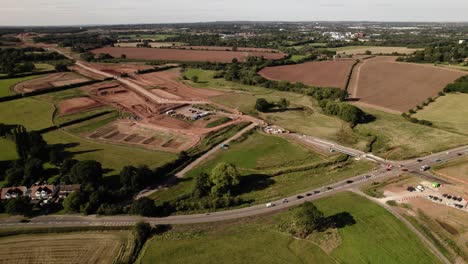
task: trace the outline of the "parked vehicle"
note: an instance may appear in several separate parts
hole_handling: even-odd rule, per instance
[[[273,203],[267,203],[266,206],[268,208],[274,207],[276,205]]]
[[[283,205],[284,203],[288,203],[288,198],[287,200],[286,198],[282,200]]]

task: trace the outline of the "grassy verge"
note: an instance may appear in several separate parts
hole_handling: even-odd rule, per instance
[[[207,128],[211,128],[216,127],[229,122],[231,121],[231,119],[227,117],[220,117],[222,118],[218,118],[218,119],[213,121],[209,123],[205,126]]]

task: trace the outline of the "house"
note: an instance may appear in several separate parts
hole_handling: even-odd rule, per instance
[[[27,194],[27,187],[23,186],[15,186],[17,187],[3,188],[0,191],[1,192],[0,197],[1,200],[5,200],[17,198],[23,196]]]
[[[58,194],[59,198],[64,198],[68,196],[71,193],[75,192],[80,191],[80,184],[73,184],[71,185],[60,185],[59,188]]]
[[[56,186],[52,185],[40,185],[42,186],[36,185],[38,186],[32,186],[30,190],[31,192],[31,194],[30,195],[32,200],[41,200],[48,199],[52,197],[56,194],[58,190]]]

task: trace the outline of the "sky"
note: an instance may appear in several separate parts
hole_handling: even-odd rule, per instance
[[[322,0],[0,0],[0,25],[22,26],[61,25],[121,24],[157,23],[196,22],[225,21],[391,21],[458,22],[468,22],[468,0]]]

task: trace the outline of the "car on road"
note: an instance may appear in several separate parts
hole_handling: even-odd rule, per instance
[[[453,197],[451,195],[447,195],[446,197],[447,199],[451,199]]]
[[[456,199],[460,202],[464,200],[463,199],[462,197],[458,197],[458,199]]]
[[[311,196],[312,194],[311,193],[307,193],[306,196]]]
[[[327,190],[332,190],[334,188],[332,187],[326,187]]]
[[[268,208],[274,207],[276,205],[273,203],[267,203],[266,206]]]
[[[347,180],[346,183],[349,184],[353,183],[355,181],[351,180]]]
[[[449,195],[445,193],[445,194],[442,195],[444,198],[448,196]]]
[[[407,172],[408,170],[408,168],[402,168],[402,172],[403,171]]]
[[[297,195],[296,197],[297,199],[301,199],[305,197],[301,195]]]
[[[435,159],[434,162],[441,162],[443,160],[439,159]]]
[[[462,156],[464,154],[460,153],[457,153],[458,156]]]
[[[367,179],[371,178],[373,176],[369,175],[365,175],[364,178]]]
[[[413,187],[409,186],[407,189],[407,191],[412,192],[416,191],[417,190]]]
[[[282,200],[283,205],[284,204],[289,202],[288,199],[286,199],[286,198]]]
[[[319,194],[320,192],[321,191],[318,190],[314,191],[314,194]]]
[[[422,162],[424,160],[420,159],[417,159],[417,162]]]

